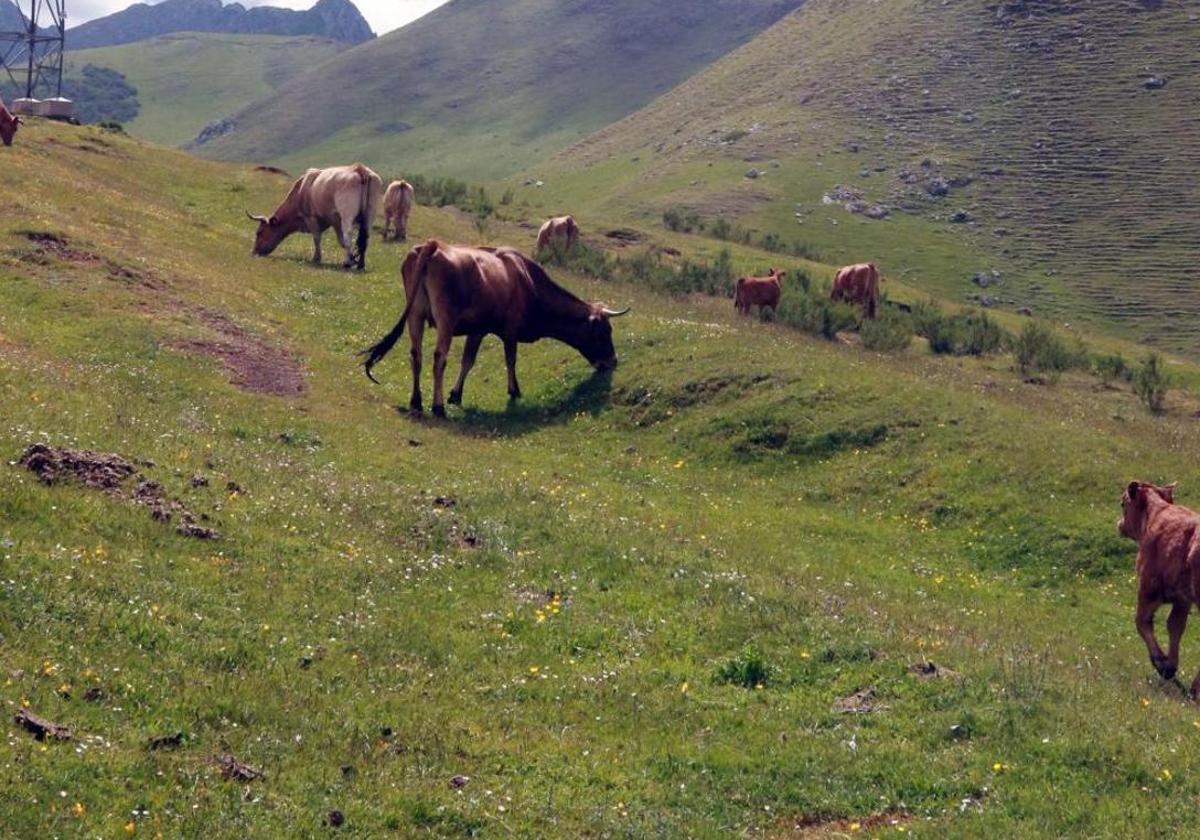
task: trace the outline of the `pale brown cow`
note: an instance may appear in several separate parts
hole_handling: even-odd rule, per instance
[[[610,320],[630,310],[614,311],[599,304],[584,302],[554,282],[538,263],[512,248],[476,248],[444,244],[431,240],[409,252],[401,268],[407,304],[398,322],[384,338],[364,352],[366,375],[374,380],[371,369],[392,349],[408,326],[411,340],[412,389],[410,411],[422,411],[420,384],[423,333],[427,324],[437,329],[434,369],[433,414],[444,418],[443,379],[452,340],[455,335],[467,335],[459,377],[450,395],[450,404],[461,404],[464,385],[485,335],[494,334],[503,340],[508,374],[508,393],[513,400],[521,396],[516,371],[517,345],[551,337],[576,349],[596,370],[609,370],[618,365]]]
[[[849,265],[838,270],[830,299],[836,302],[841,301],[863,308],[865,316],[869,319],[875,319],[878,305],[880,282],[880,275],[874,263]]]
[[[7,108],[4,103],[2,98],[0,98],[0,139],[6,147],[12,145],[14,137],[19,126],[24,124],[23,119],[19,116],[14,116]]]
[[[313,263],[321,263],[321,240],[324,230],[332,226],[346,255],[344,266],[364,269],[366,252],[373,220],[377,212],[382,192],[382,179],[362,163],[325,169],[310,169],[295,182],[284,200],[270,217],[246,213],[258,226],[253,254],[264,257],[273,252],[283,240],[294,233],[307,231],[314,237]],[[356,243],[352,236],[355,224],[359,227]]]
[[[764,307],[777,308],[781,297],[782,283],[787,273],[773,267],[766,277],[747,276],[739,278],[736,283],[734,300],[736,309],[740,314],[749,315],[752,306],[758,305],[761,312]]]
[[[1193,605],[1200,604],[1200,515],[1174,502],[1175,485],[1163,487],[1135,481],[1126,488],[1121,501],[1123,514],[1118,523],[1118,532],[1139,544],[1136,567],[1139,584],[1135,626],[1146,645],[1152,664],[1163,679],[1172,680],[1178,671],[1180,641]],[[1168,618],[1169,650],[1164,654],[1154,634],[1154,617],[1158,608],[1165,604],[1172,605]],[[1190,694],[1195,699],[1200,699],[1200,674],[1191,685]]]
[[[536,251],[539,253],[552,246],[563,248],[568,253],[574,250],[578,242],[580,231],[575,219],[570,215],[549,218],[540,228],[536,244]]]
[[[389,228],[394,228],[394,236],[397,241],[407,240],[407,229],[409,217],[415,201],[415,191],[413,186],[405,180],[398,180],[390,183],[383,197],[384,218],[383,239],[387,240]]]

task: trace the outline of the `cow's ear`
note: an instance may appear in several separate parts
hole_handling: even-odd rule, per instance
[[[1140,482],[1134,481],[1129,484],[1126,492],[1128,497],[1131,501],[1136,501],[1140,490]]]
[[[1177,482],[1159,488],[1160,493],[1166,501],[1173,504],[1175,502],[1174,493],[1178,486]]]
[[[276,215],[272,215],[268,221],[268,225],[275,226],[279,224],[278,218]]]

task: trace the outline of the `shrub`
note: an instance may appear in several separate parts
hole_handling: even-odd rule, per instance
[[[836,337],[837,333],[852,327],[858,322],[858,313],[847,304],[830,302],[824,294],[807,290],[784,295],[777,312],[778,320],[790,326],[831,340]]]
[[[913,335],[911,319],[901,312],[890,308],[884,310],[878,319],[864,321],[859,331],[865,348],[881,352],[901,352],[910,346]]]
[[[1019,371],[1023,374],[1036,371],[1056,377],[1063,372],[1079,364],[1078,350],[1073,350],[1051,329],[1037,322],[1028,322],[1014,341],[1014,352]]]
[[[124,126],[120,122],[112,121],[102,121],[96,124],[101,129],[112,133],[125,134]]]
[[[1164,410],[1166,394],[1170,386],[1170,377],[1163,365],[1161,357],[1156,353],[1150,353],[1133,375],[1133,387],[1136,394],[1152,413],[1160,413]]]
[[[751,688],[766,687],[770,682],[774,674],[774,669],[753,648],[748,648],[719,667],[714,677],[716,683]]]
[[[573,250],[569,250],[561,240],[554,240],[536,254],[536,259],[547,266],[558,266],[597,279],[607,281],[612,279],[616,263],[606,252],[580,241]]]
[[[733,226],[724,218],[719,218],[713,222],[709,230],[712,236],[718,239],[725,240],[729,240],[733,235]]]
[[[1131,380],[1133,371],[1129,367],[1123,356],[1119,353],[1096,355],[1092,361],[1092,370],[1106,387],[1119,380]]]
[[[662,218],[664,226],[671,231],[690,233],[695,230],[703,230],[703,224],[696,212],[682,207],[675,206],[664,211]]]
[[[1003,348],[1007,336],[1004,330],[984,312],[969,312],[961,317],[961,343],[955,351],[962,355],[980,356],[997,352]]]
[[[787,251],[787,245],[779,235],[774,233],[767,233],[761,238],[760,245],[763,249],[773,253],[782,253]]]
[[[515,198],[514,190],[510,187],[505,190],[501,197],[500,202],[501,206],[508,206],[512,204]]]

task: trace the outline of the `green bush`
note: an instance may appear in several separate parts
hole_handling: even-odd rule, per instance
[[[1063,372],[1078,366],[1087,358],[1080,359],[1080,347],[1072,348],[1050,328],[1036,321],[1026,323],[1020,334],[1015,339],[1013,349],[1019,371],[1024,375],[1034,371],[1050,375],[1054,379]]]
[[[927,340],[932,353],[981,356],[1001,351],[1009,339],[1009,335],[983,311],[972,311],[953,316],[947,315],[934,301],[924,301],[914,305],[912,313],[913,331]]]
[[[791,294],[784,294],[776,313],[778,320],[783,323],[809,333],[831,340],[841,331],[849,329],[858,323],[858,314],[855,309],[843,303],[831,302],[826,295],[819,292],[798,289]]]
[[[1163,365],[1161,357],[1156,353],[1150,353],[1133,375],[1133,387],[1136,394],[1152,413],[1160,413],[1164,410],[1166,394],[1170,386],[1170,377]]]
[[[877,319],[864,321],[860,329],[860,335],[865,348],[881,352],[901,352],[910,346],[913,336],[912,321],[906,314],[888,307]]]
[[[703,230],[704,225],[699,216],[695,211],[676,206],[664,211],[662,218],[664,226],[670,231],[690,233],[694,231]]]
[[[709,231],[713,237],[723,240],[730,240],[733,236],[733,228],[729,221],[724,218],[719,218],[710,225]]]
[[[1004,330],[984,312],[970,312],[960,316],[962,341],[956,352],[962,355],[982,356],[1000,351],[1004,346],[1007,336]]]
[[[769,685],[775,671],[758,652],[751,648],[747,648],[720,666],[713,677],[718,684],[734,685],[745,688],[764,688]]]
[[[1123,356],[1119,353],[1096,355],[1092,360],[1092,370],[1106,387],[1119,380],[1131,381],[1133,373]]]
[[[414,187],[416,201],[420,204],[427,206],[443,207],[453,205],[466,208],[467,203],[472,191],[466,183],[456,179],[441,177],[431,178],[418,174],[404,176],[406,180]]]

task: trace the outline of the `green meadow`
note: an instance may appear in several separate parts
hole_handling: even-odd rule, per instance
[[[1200,494],[1194,395],[1177,387],[1161,415],[1151,415],[1124,384],[1107,387],[1080,370],[1031,384],[1005,352],[974,358],[931,354],[921,338],[897,353],[872,353],[847,334],[828,341],[768,320],[736,317],[728,298],[676,294],[554,270],[578,295],[634,310],[614,324],[620,367],[599,377],[567,346],[546,342],[520,348],[521,402],[509,404],[499,343],[487,339],[460,408],[446,421],[409,417],[405,344],[376,369],[382,387],[365,380],[355,354],[389,329],[404,305],[397,269],[406,247],[374,240],[362,275],[308,264],[310,243],[294,237],[271,258],[253,258],[245,211],[272,208],[289,181],[245,167],[205,162],[116,134],[31,121],[3,156],[7,202],[0,211],[0,695],[8,719],[0,762],[0,825],[12,837],[1054,837],[1155,837],[1198,829],[1197,709],[1155,675],[1133,630],[1133,544],[1116,536],[1119,492],[1130,479],[1179,480],[1185,505]],[[42,482],[17,462],[33,443],[123,455],[139,472],[120,493]],[[417,208],[411,236],[532,246],[539,212],[520,195],[480,228],[455,209]],[[145,479],[221,534],[218,540],[188,539],[128,496]],[[288,395],[247,390],[246,358],[303,387]],[[72,739],[39,741],[12,720],[22,707],[72,730]],[[708,238],[664,233],[658,243],[706,260],[721,246]],[[578,215],[589,243],[617,252],[601,232],[623,221],[586,209]],[[730,252],[738,270],[757,270],[779,258],[740,244]],[[1200,642],[1184,637],[1183,677],[1200,667]],[[226,755],[262,774],[249,782],[227,777]],[[832,265],[784,259],[823,281]],[[1141,353],[1108,337],[1085,336],[1092,346]],[[1173,358],[1178,382],[1195,383],[1196,369]],[[894,298],[924,297],[898,283]]]

